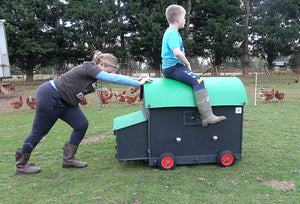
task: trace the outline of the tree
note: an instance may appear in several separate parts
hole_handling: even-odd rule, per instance
[[[296,43],[299,38],[300,21],[300,16],[299,12],[300,8],[299,4],[297,0],[269,0],[265,1],[253,1],[253,14],[251,27],[253,54],[266,60],[270,69],[273,67],[273,61],[277,58],[281,56],[287,56],[291,54],[292,48],[296,46]]]
[[[298,74],[299,74],[300,62],[300,47],[295,47],[297,48],[294,48],[291,56],[289,60],[289,63],[291,67],[292,67],[295,72],[296,70],[295,71],[296,67],[298,70]]]
[[[250,12],[250,0],[242,0],[244,13],[243,20],[243,24],[245,32],[244,31],[243,41],[241,47],[242,48],[241,63],[242,67],[246,69],[250,67],[249,50],[249,42],[248,38],[249,36]]]
[[[127,50],[126,49],[126,34],[128,34],[127,30],[128,26],[129,25],[125,22],[123,21],[126,21],[126,16],[124,15],[125,11],[125,6],[123,5],[127,3],[121,0],[117,0],[117,4],[116,2],[117,8],[117,13],[119,24],[119,32],[118,32],[120,36],[120,51],[119,55],[120,63],[120,67],[121,69],[126,68],[129,63],[129,59]]]
[[[55,51],[55,44],[51,39],[49,31],[53,23],[51,19],[53,18],[51,11],[51,5],[56,1],[42,0],[33,0],[35,1],[28,0],[18,1],[14,0],[12,1],[4,0],[1,6],[1,18],[5,18],[7,21],[8,45],[11,63],[26,72],[26,81],[33,81],[33,71],[37,66],[49,64],[51,60],[47,59],[46,55]]]
[[[165,17],[165,10],[167,6],[177,2],[168,0],[158,1],[159,0],[151,1],[143,0],[141,1],[128,1],[128,4],[126,5],[125,12],[126,19],[129,25],[129,29],[130,35],[128,38],[130,53],[133,59],[140,62],[144,62],[149,64],[151,68],[160,68],[161,62],[161,47],[162,39],[165,29],[169,26]]]
[[[118,18],[116,17],[117,9],[114,1],[83,0],[70,0],[67,5],[63,21],[69,24],[67,28],[70,36],[69,37],[71,47],[69,48],[72,53],[69,61],[75,64],[80,63],[86,60],[91,60],[92,54],[93,51],[98,50],[105,52],[114,53],[117,57],[120,49],[120,45],[118,42],[119,31],[118,33],[119,25]]]
[[[58,0],[56,1],[50,1],[48,5],[48,15],[46,15],[47,18],[43,21],[46,28],[44,32],[45,32],[48,41],[52,44],[53,48],[49,53],[48,51],[44,60],[48,63],[44,65],[52,66],[56,66],[57,70],[61,71],[65,70],[68,59],[70,57],[70,53],[68,48],[70,47],[70,36],[65,23],[62,20],[66,7],[67,6]]]
[[[205,57],[210,57],[211,62],[213,66],[217,67],[223,63],[226,59],[235,58],[240,58],[241,52],[240,45],[243,39],[243,34],[244,30],[240,22],[237,22],[237,19],[241,16],[242,12],[239,0],[216,0],[206,1],[194,0],[192,7],[192,14],[191,23],[194,26],[191,28],[192,38],[194,42],[192,47],[193,51],[193,55],[197,55],[201,54]]]
[[[26,71],[27,75],[27,80],[32,82],[33,78],[33,68],[37,65],[41,63],[41,58],[40,54],[44,52],[42,44],[44,42],[40,41],[42,33],[41,32],[41,24],[37,18],[34,10],[38,8],[33,8],[33,2],[24,0],[26,1],[4,1],[1,8],[2,16],[4,18],[7,20],[7,32],[8,46],[10,57],[11,63],[17,66],[22,70]]]
[[[39,66],[52,66],[56,65],[57,69],[64,69],[67,63],[77,64],[92,58],[92,53],[95,49],[115,54],[120,60],[122,68],[128,68],[132,60],[148,64],[152,68],[159,68],[161,64],[161,46],[163,34],[168,25],[165,15],[165,8],[171,4],[181,4],[187,12],[185,29],[180,29],[186,52],[186,56],[190,59],[198,57],[209,57],[213,66],[217,67],[225,61],[239,58],[246,68],[249,64],[248,41],[248,32],[251,36],[252,53],[256,56],[263,57],[271,65],[276,57],[289,55],[299,41],[299,4],[297,0],[193,0],[180,1],[174,0],[156,0],[152,1],[140,0],[117,0],[113,1],[101,0],[69,0],[63,3],[59,0],[52,1],[48,0],[0,0],[0,18],[6,19],[7,24],[6,29],[11,64],[27,72],[28,80],[32,80],[33,69]]]

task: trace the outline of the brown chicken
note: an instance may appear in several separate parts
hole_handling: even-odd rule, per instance
[[[133,94],[135,94],[139,88],[140,87],[131,87],[130,89],[130,93]]]
[[[23,101],[22,96],[20,96],[18,101],[14,101],[10,103],[13,108],[18,109],[23,105]]]
[[[108,96],[109,94],[107,89],[100,89],[99,92],[100,93],[104,96]]]
[[[96,92],[99,97],[101,102],[103,103],[101,104],[108,104],[109,103],[109,99],[107,90],[103,91],[105,90],[100,89],[100,91],[98,88]]]
[[[9,83],[9,89],[13,91],[14,89],[15,91],[15,87],[11,81]]]
[[[135,102],[136,101],[138,96],[137,95],[133,96],[124,95],[126,96],[124,96],[125,98],[125,102],[129,104],[131,104]]]
[[[298,83],[298,78],[295,77],[294,82],[297,83]]]
[[[36,109],[36,103],[35,98],[30,96],[30,98],[26,97],[25,98],[25,99],[27,106],[31,108],[32,109]]]
[[[101,95],[100,94],[100,99],[103,105],[104,104],[108,104],[109,102],[109,98],[108,100],[105,96]]]
[[[114,94],[113,93],[111,88],[109,88],[109,92],[107,89],[99,89],[101,90],[97,92],[100,93],[105,97],[108,99],[111,99]]]
[[[88,103],[86,98],[84,97],[80,103],[80,104],[84,106],[85,105]]]
[[[125,96],[126,90],[121,93],[115,92],[115,96],[117,101],[120,102],[125,102]]]
[[[138,103],[139,102],[143,102],[143,100],[140,96],[140,94],[136,94],[137,96]]]
[[[107,97],[109,99],[111,99],[114,94],[113,93],[111,88],[109,88],[109,91]]]
[[[285,91],[279,92],[277,89],[275,92],[275,99],[276,97],[279,101],[277,102],[279,102],[285,98]]]
[[[265,101],[269,101],[274,98],[274,89],[275,91],[274,87],[270,92],[265,90],[264,88],[261,88],[261,92],[259,93],[263,100]]]

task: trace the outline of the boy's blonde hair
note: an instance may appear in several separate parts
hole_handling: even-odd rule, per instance
[[[166,9],[166,12],[165,13],[168,23],[171,23],[172,24],[176,22],[177,17],[181,17],[180,16],[185,14],[186,11],[185,10],[182,6],[174,4],[173,5],[169,5]]]
[[[102,61],[104,64],[105,65],[111,66],[116,68],[117,70],[118,66],[118,60],[114,55],[107,53],[102,53],[101,51],[97,50],[95,52],[94,50],[93,59],[93,63],[94,61],[97,65],[98,64]]]

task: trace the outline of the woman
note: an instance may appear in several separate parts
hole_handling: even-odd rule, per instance
[[[151,78],[142,76],[138,79],[120,75],[110,74],[117,71],[117,59],[114,55],[98,51],[94,51],[93,62],[86,62],[74,68],[55,79],[43,84],[38,88],[36,96],[36,112],[31,132],[26,138],[22,148],[17,149],[15,157],[16,159],[15,175],[20,174],[33,174],[42,171],[39,167],[30,166],[28,163],[31,153],[40,141],[51,129],[59,118],[69,124],[73,129],[69,142],[65,143],[63,150],[63,158],[62,167],[65,168],[69,167],[78,168],[82,168],[87,166],[87,162],[80,162],[76,160],[74,156],[80,143],[84,136],[88,127],[88,121],[87,119],[79,107],[78,104],[83,101],[86,95],[95,91],[92,84],[99,80],[137,87],[147,82],[152,82]]]

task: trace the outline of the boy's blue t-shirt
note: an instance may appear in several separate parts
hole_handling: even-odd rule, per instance
[[[169,27],[165,32],[163,37],[162,46],[162,51],[161,55],[162,59],[162,67],[163,69],[166,68],[176,65],[177,63],[181,63],[183,64],[174,54],[172,50],[175,48],[180,48],[180,49],[185,55],[182,39],[178,31],[175,29],[171,27]]]

